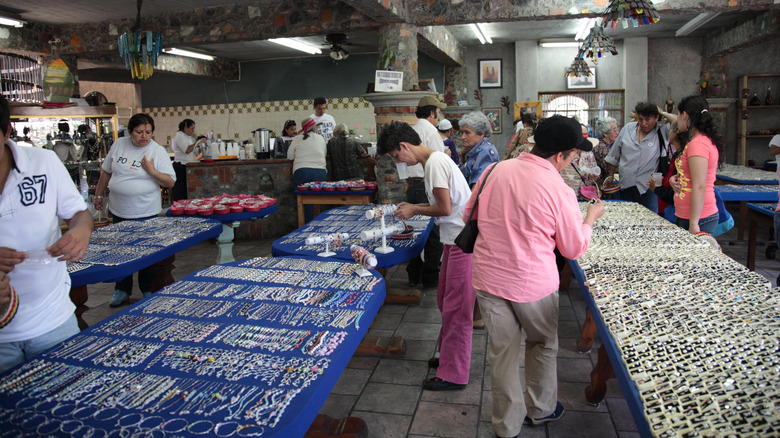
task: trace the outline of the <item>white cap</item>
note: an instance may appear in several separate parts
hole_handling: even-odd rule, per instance
[[[448,131],[446,130],[452,129],[452,124],[449,120],[445,118],[440,121],[437,128],[440,131]]]

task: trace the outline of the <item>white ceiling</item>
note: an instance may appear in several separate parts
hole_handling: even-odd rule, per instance
[[[14,0],[0,0],[0,9],[17,13],[25,20],[56,25],[96,22],[126,18],[134,19],[136,15],[136,0],[37,0],[24,3]],[[522,40],[536,40],[544,38],[573,38],[586,19],[550,19],[542,20],[484,24],[495,43],[505,43]],[[190,48],[222,58],[243,61],[310,56],[266,41],[244,41],[240,42],[198,45]],[[672,38],[677,30],[697,14],[662,14],[660,22],[651,25],[625,29],[607,29],[606,33],[616,39],[629,37]],[[142,8],[143,15],[156,15],[231,4],[253,3],[257,5],[258,0],[144,0]],[[703,37],[750,18],[758,13],[754,11],[722,13],[713,20],[688,36]],[[350,53],[377,53],[378,33],[374,30],[347,32],[348,44],[343,47]],[[462,45],[471,46],[480,44],[468,25],[445,26]],[[329,47],[323,35],[297,38],[322,47],[323,56],[328,56]],[[276,0],[259,0],[272,2]]]

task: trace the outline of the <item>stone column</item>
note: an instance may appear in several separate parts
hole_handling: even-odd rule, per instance
[[[365,100],[371,102],[374,107],[378,138],[384,126],[394,121],[403,121],[413,126],[417,121],[415,113],[419,100],[424,96],[431,95],[435,97],[436,93],[425,91],[406,91],[402,92],[371,93],[360,96]],[[388,156],[377,156],[377,181],[378,185],[377,202],[382,203],[396,203],[405,201],[406,180],[400,180],[394,161]]]
[[[419,82],[417,68],[418,70],[418,63],[417,26],[406,24],[389,23],[383,26],[380,31],[379,46],[379,62],[382,63],[382,54],[387,48],[388,41],[390,49],[395,51],[396,58],[390,65],[390,69],[404,72],[403,85],[403,91],[418,89]],[[388,66],[382,66],[383,69]]]
[[[445,78],[444,93],[443,100],[448,105],[448,109],[453,106],[457,105],[459,100],[467,100],[468,98],[467,70],[466,66],[459,66],[455,67],[449,66],[445,66]]]

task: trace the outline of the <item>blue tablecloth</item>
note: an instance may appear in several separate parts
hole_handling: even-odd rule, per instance
[[[746,185],[752,185],[773,184],[777,186],[779,180],[754,180],[740,179],[719,174],[715,178],[725,181]]]
[[[746,185],[719,185],[715,187],[719,192],[724,201],[778,201],[778,185],[766,185],[764,181],[760,184]]]
[[[113,224],[94,230],[90,238],[90,245],[82,262],[90,260],[91,250],[100,247],[113,245],[114,252],[120,252],[122,247],[141,248],[147,250],[143,256],[133,259],[129,257],[123,262],[117,259],[118,264],[102,264],[96,263],[88,266],[84,263],[69,264],[71,287],[75,287],[102,282],[114,282],[122,279],[142,269],[152,265],[205,240],[219,236],[222,230],[221,222],[214,220],[202,218],[176,217],[172,218],[151,218],[160,227],[151,229],[146,232],[132,231],[118,231],[134,225],[135,220]],[[160,245],[163,231],[169,228],[183,233],[180,240],[167,244]],[[190,234],[186,232],[197,224],[199,231]],[[79,267],[84,268],[73,271]]]
[[[770,217],[774,217],[775,212],[777,205],[776,201],[775,203],[747,203],[747,207],[751,210],[755,211],[759,213]]]
[[[324,196],[341,195],[370,195],[376,192],[376,189],[370,190],[369,189],[357,191],[350,190],[344,191],[340,191],[336,190],[332,191],[319,190],[321,191],[303,190],[299,190],[295,189],[293,194],[298,195],[320,195]]]
[[[370,325],[385,296],[385,281],[376,273],[363,279],[353,274],[356,264],[311,261],[299,258],[259,258],[212,266],[192,274],[125,309],[25,363],[0,376],[0,430],[19,436],[104,436],[121,428],[123,436],[193,436],[232,436],[303,437]]]
[[[386,254],[376,253],[375,249],[381,245],[381,239],[373,241],[362,241],[359,237],[361,231],[380,227],[380,221],[365,219],[365,212],[375,205],[344,206],[332,209],[322,213],[310,222],[272,243],[272,256],[287,256],[294,255],[318,258],[318,254],[325,251],[325,244],[306,245],[305,241],[307,237],[317,236],[334,233],[349,233],[350,237],[339,246],[329,248],[337,254],[329,258],[320,258],[322,260],[332,259],[349,261],[353,261],[350,251],[350,246],[354,244],[362,246],[377,257],[377,268],[388,268],[407,261],[421,253],[433,225],[433,219],[427,216],[417,216],[405,222],[415,228],[413,238],[405,240],[399,240],[387,237],[387,246],[394,248],[393,252]],[[392,216],[388,215],[385,219],[388,226],[392,220]]]
[[[275,203],[272,205],[255,212],[250,212],[246,211],[239,213],[229,213],[220,215],[216,214],[205,216],[185,216],[187,215],[174,216],[171,214],[170,209],[166,211],[166,216],[171,217],[202,217],[217,220],[223,223],[233,222],[257,218],[261,218],[273,213],[277,210],[277,204]]]

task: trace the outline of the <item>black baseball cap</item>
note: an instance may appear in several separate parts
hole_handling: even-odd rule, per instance
[[[548,118],[543,119],[537,126],[534,132],[535,146],[545,151],[554,153],[566,151],[575,148],[585,151],[591,151],[593,147],[592,143],[582,135],[582,129],[580,123],[573,118],[566,117],[559,115],[555,115]]]

